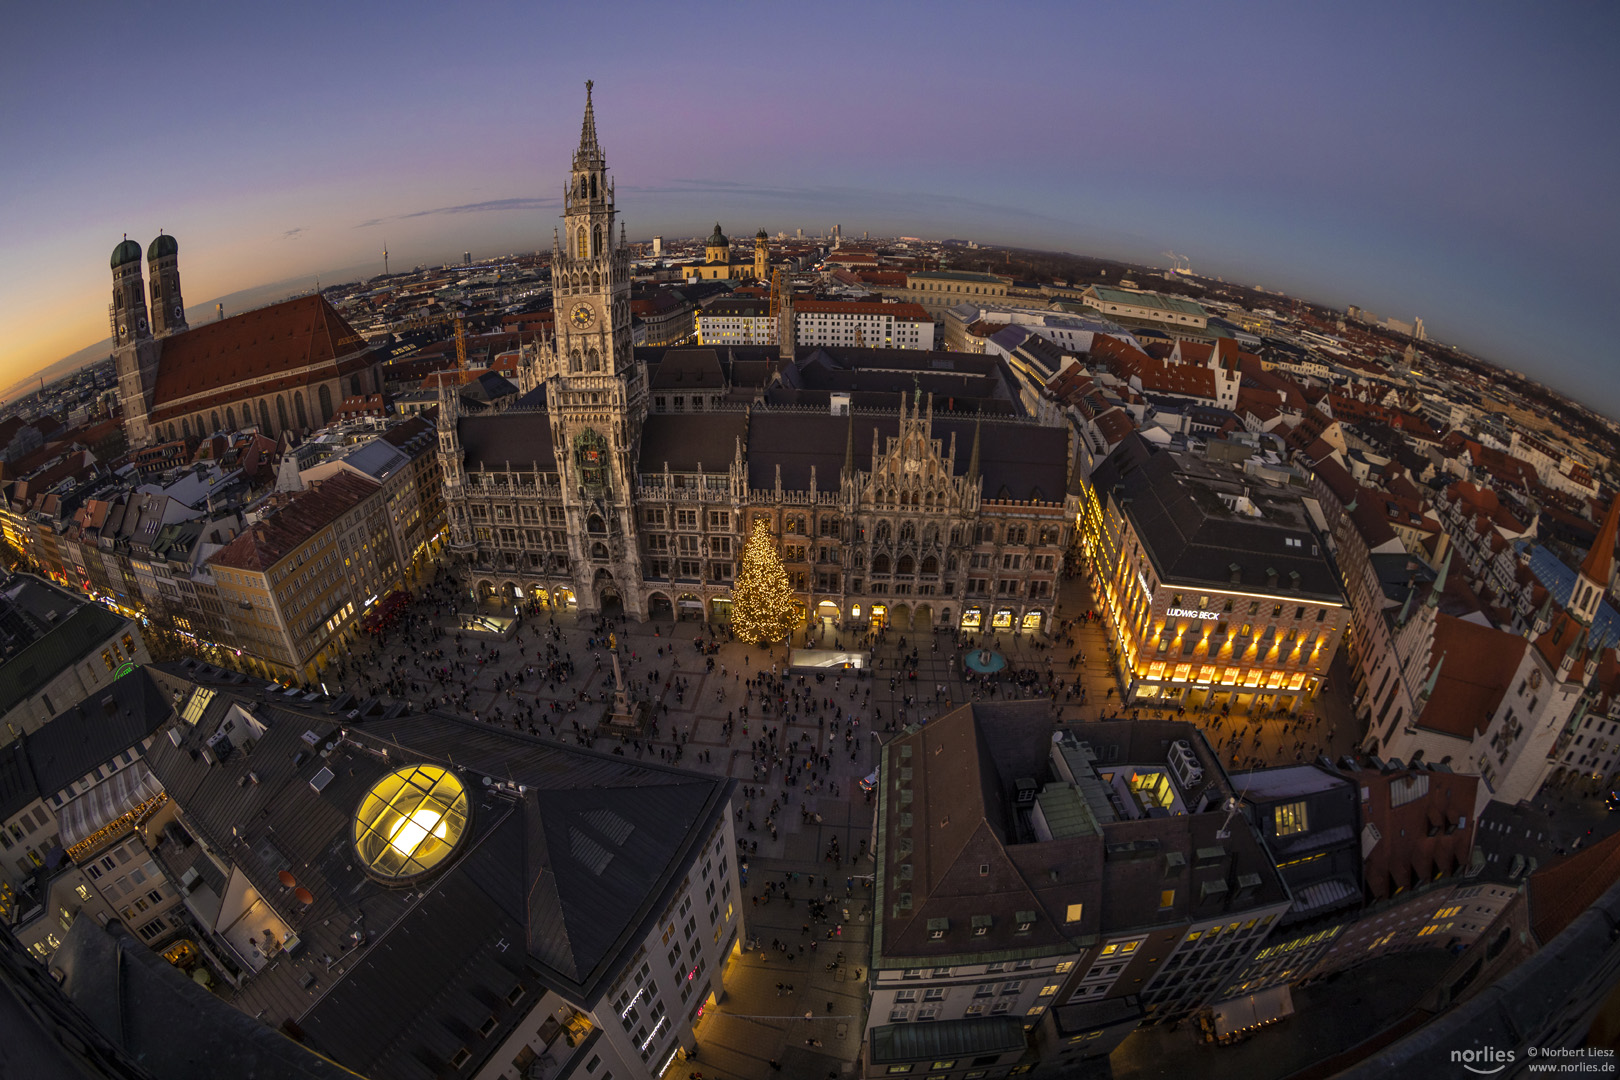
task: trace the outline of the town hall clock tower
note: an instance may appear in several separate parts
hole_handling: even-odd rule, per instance
[[[596,131],[589,81],[580,142],[564,192],[564,223],[554,242],[551,266],[556,336],[539,350],[524,377],[525,389],[543,385],[568,522],[569,552],[581,608],[590,611],[617,597],[629,615],[641,618],[640,577],[633,489],[640,436],[647,400],[645,371],[635,362],[630,329],[631,257],[622,231],[615,242],[614,193]]]

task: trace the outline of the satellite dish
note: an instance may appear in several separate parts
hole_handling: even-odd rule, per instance
[[[312,905],[314,901],[313,895],[310,891],[303,887],[297,887],[294,892],[294,896],[297,901],[304,905]]]
[[[290,871],[283,869],[278,873],[278,879],[283,887],[291,888],[297,885],[294,875]]]

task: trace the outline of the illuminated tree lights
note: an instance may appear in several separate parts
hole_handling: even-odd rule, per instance
[[[732,629],[739,639],[757,644],[776,642],[786,637],[797,625],[799,609],[766,519],[760,518],[755,521],[751,535],[743,551],[737,577],[732,592],[731,617]]]

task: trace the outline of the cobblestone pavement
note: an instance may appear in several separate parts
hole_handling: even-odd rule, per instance
[[[446,582],[413,607],[412,619],[355,651],[346,671],[328,674],[329,688],[457,710],[466,716],[645,760],[660,760],[732,777],[739,783],[737,835],[749,848],[742,905],[746,937],[757,944],[732,962],[725,974],[726,996],[699,1024],[700,1057],[674,1076],[819,1078],[852,1070],[865,1024],[866,970],[870,945],[870,843],[873,809],[857,782],[876,768],[878,743],[904,723],[925,722],[968,700],[1028,697],[1011,674],[1058,688],[1046,700],[1063,723],[1082,723],[1118,713],[1118,695],[1101,626],[1075,619],[1093,606],[1083,578],[1066,580],[1056,636],[1005,634],[970,639],[1004,654],[1008,670],[992,691],[964,679],[959,641],[948,629],[918,634],[893,627],[875,639],[816,628],[796,633],[792,645],[869,647],[875,660],[872,675],[790,683],[820,707],[811,713],[805,700],[795,715],[761,715],[760,694],[750,694],[749,679],[784,667],[787,652],[725,641],[724,629],[690,621],[610,622],[549,611],[525,615],[514,638],[500,643],[434,629],[458,603]],[[1202,726],[1225,760],[1292,762],[1325,748],[1340,754],[1357,744],[1341,702],[1343,717],[1329,743],[1325,718],[1312,727],[1299,718],[1184,716]],[[590,738],[614,685],[606,633],[612,627],[626,684],[655,703],[656,726],[647,739]],[[826,919],[805,931],[807,900],[830,897]],[[805,764],[792,792],[784,791],[779,756]],[[793,907],[778,892],[766,901],[765,885],[786,876]],[[766,728],[776,730],[775,754],[761,754],[759,741]],[[826,754],[831,768],[810,767],[808,753]],[[549,677],[552,662],[572,664]],[[840,860],[827,859],[835,837]]]

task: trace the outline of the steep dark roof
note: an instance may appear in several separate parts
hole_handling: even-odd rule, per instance
[[[667,351],[653,369],[650,379],[651,390],[721,389],[726,382],[716,350],[712,348],[680,348]]]
[[[268,1080],[303,1080],[351,1078],[354,1074],[308,1050],[254,1018],[236,1010],[200,986],[123,929],[103,929],[94,919],[75,919],[50,964],[62,973],[61,990],[99,1032],[152,1075],[169,1080],[205,1080],[224,1074]]]
[[[736,411],[720,413],[681,414],[649,414],[643,426],[638,468],[644,473],[660,473],[666,464],[675,472],[695,472],[700,464],[707,472],[725,472],[736,454],[736,439],[748,437],[749,423],[746,413]]]
[[[231,995],[237,1008],[274,1026],[293,1019],[309,1046],[368,1076],[435,1078],[459,1048],[471,1048],[476,1070],[529,1009],[503,1004],[516,985],[543,986],[577,1002],[592,1002],[645,938],[683,882],[678,876],[720,821],[734,784],[727,780],[562,745],[433,713],[346,721],[347,740],[338,740],[342,716],[254,683],[216,683],[220,690],[194,728],[175,721],[182,740],[155,739],[147,760],[200,839],[221,850],[297,931],[306,945],[297,956],[266,967]],[[373,882],[356,865],[350,841],[352,816],[368,788],[394,767],[420,761],[452,768],[469,793],[472,817],[455,853],[412,891]],[[257,783],[241,783],[249,764],[234,753],[214,767],[191,756],[238,703],[265,726],[250,759]],[[288,868],[315,899],[306,911],[296,910],[277,875]],[[185,689],[195,670],[166,664],[162,680]],[[369,940],[356,951],[347,933],[363,925]],[[327,756],[310,753],[305,731],[320,745],[334,742]],[[319,792],[308,782],[323,768],[333,775]],[[503,794],[483,782],[487,776],[512,784]],[[497,1022],[486,1038],[478,1030],[493,1015]]]
[[[24,741],[17,740],[0,747],[0,823],[9,818],[38,798],[38,787],[31,770]]]
[[[467,469],[505,470],[508,466],[528,471],[537,462],[541,471],[554,471],[556,467],[548,412],[509,410],[498,414],[464,417],[458,421],[458,433],[464,453],[464,464]]]
[[[747,450],[750,489],[773,489],[779,464],[785,490],[807,490],[812,466],[815,470],[818,487],[824,490],[837,486],[848,440],[849,418],[830,414],[792,410],[754,409],[750,417]],[[979,426],[981,474],[984,498],[1062,502],[1066,494],[1069,472],[1067,428],[988,421]],[[873,433],[877,432],[880,452],[887,450],[887,440],[899,434],[898,416],[856,413],[854,417],[854,465],[859,470],[871,470]],[[942,419],[936,412],[931,433],[948,453],[953,434],[956,442],[955,476],[967,475],[975,431],[974,419]]]
[[[126,620],[96,603],[84,603],[64,620],[0,667],[0,716],[31,696],[65,669],[74,665],[126,625]]]
[[[27,752],[36,781],[44,794],[53,794],[110,759],[147,738],[173,713],[172,705],[144,668],[138,668],[58,715],[26,739]]]

